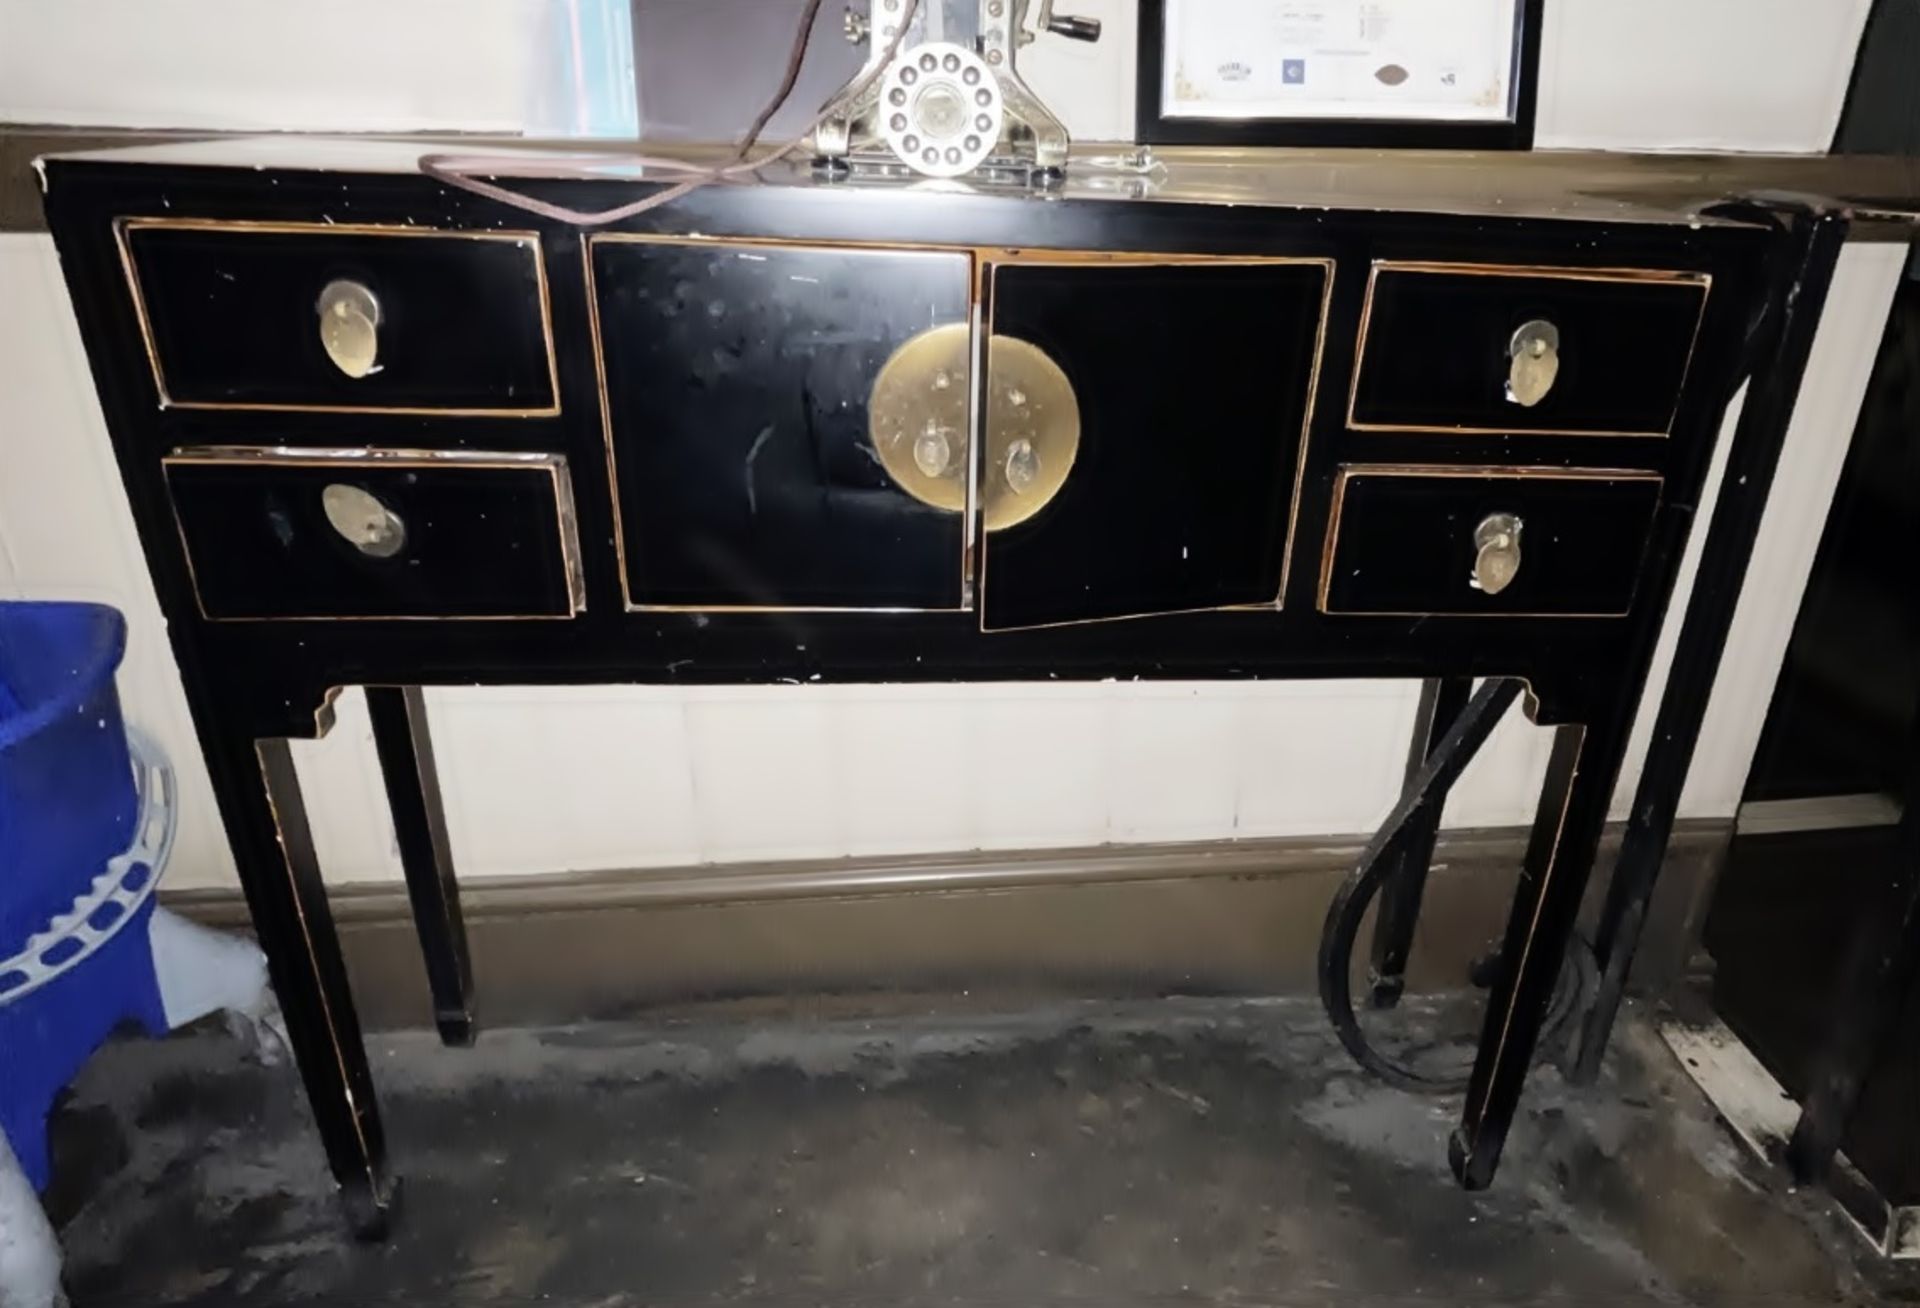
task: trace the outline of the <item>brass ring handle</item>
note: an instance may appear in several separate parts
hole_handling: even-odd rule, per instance
[[[955,322],[922,331],[897,348],[878,372],[869,399],[869,435],[881,466],[900,489],[924,503],[957,514],[965,509],[972,346],[971,328]],[[1081,431],[1077,398],[1065,373],[1039,346],[997,333],[989,338],[984,473],[979,489],[986,531],[994,532],[1031,518],[1055,498],[1075,463]]]
[[[358,380],[378,370],[380,307],[372,291],[361,283],[346,278],[330,282],[322,289],[316,307],[321,344],[331,362],[347,377]]]
[[[1505,513],[1495,513],[1487,516],[1476,527],[1474,535],[1476,553],[1470,585],[1490,596],[1498,594],[1509,586],[1516,577],[1522,563],[1521,540],[1524,524],[1518,516]]]
[[[399,553],[406,544],[405,523],[373,494],[360,487],[344,483],[330,483],[322,490],[322,507],[328,522],[338,534],[366,556],[377,558],[389,558]]]
[[[1508,342],[1509,371],[1504,394],[1508,401],[1526,407],[1533,407],[1545,399],[1557,379],[1560,343],[1557,327],[1550,321],[1535,319],[1522,324]]]

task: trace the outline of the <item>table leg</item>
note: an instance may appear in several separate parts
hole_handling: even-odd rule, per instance
[[[1445,800],[1444,788],[1433,804],[1420,810],[1403,830],[1392,854],[1398,865],[1384,880],[1377,902],[1370,968],[1371,1003],[1377,1008],[1394,1007],[1403,993],[1405,974]],[[1432,678],[1423,682],[1404,780],[1409,787],[1418,779],[1432,754],[1466,705],[1472,689],[1471,677]]]
[[[1540,1030],[1558,980],[1597,849],[1620,764],[1627,723],[1623,716],[1614,726],[1562,726],[1557,729],[1546,780],[1501,951],[1460,1126],[1451,1137],[1450,1156],[1455,1175],[1466,1189],[1481,1189],[1490,1184],[1529,1071]]]
[[[475,1035],[470,957],[423,696],[419,687],[368,686],[365,695],[438,1026],[444,1045],[471,1046]]]
[[[388,1167],[379,1112],[355,1008],[287,741],[202,735],[203,745],[259,942],[263,948],[288,1035],[332,1171],[354,1230],[365,1239],[384,1237],[398,1186]]]

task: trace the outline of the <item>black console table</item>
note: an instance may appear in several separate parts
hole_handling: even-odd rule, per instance
[[[1425,199],[1399,207],[1261,189],[1258,163],[1132,175],[1076,166],[1059,194],[785,179],[707,188],[616,226],[581,230],[422,177],[408,148],[258,143],[158,148],[44,161],[48,209],[115,448],[237,862],[330,1161],[360,1230],[381,1230],[395,1189],[358,1025],[286,742],[324,732],[337,689],[364,685],[443,1037],[473,1038],[466,945],[419,687],[430,684],[1314,677],[1445,678],[1432,749],[1371,856],[1397,859],[1375,959],[1389,973],[1403,964],[1437,802],[1498,709],[1523,686],[1533,720],[1562,727],[1490,997],[1451,1162],[1466,1187],[1491,1181],[1569,939],[1724,409],[1738,383],[1753,378],[1649,778],[1598,943],[1602,979],[1579,1061],[1589,1072],[1606,1033],[1798,380],[1845,218],[1803,203],[1659,211],[1594,200]],[[555,202],[599,209],[652,185],[629,177],[557,177],[534,156],[516,186]],[[1463,705],[1468,677],[1495,686]]]

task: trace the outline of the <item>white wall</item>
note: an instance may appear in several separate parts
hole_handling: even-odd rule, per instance
[[[678,864],[708,860],[1363,831],[1390,806],[1415,702],[1409,682],[912,687],[442,689],[429,695],[458,858],[463,874]],[[197,0],[187,9],[223,20],[220,58],[195,56],[183,86],[172,62],[177,26],[103,24],[147,5],[85,0],[58,7],[0,0],[0,119],[246,125],[381,127],[497,127],[512,107],[465,56],[490,50],[508,65],[532,4],[463,4],[453,52],[440,0],[383,6],[409,12],[374,63],[385,96],[342,109],[324,72],[283,54],[318,23],[356,21],[357,8]],[[136,544],[50,241],[42,235],[0,235],[0,500],[0,594],[101,598],[128,611],[134,634],[120,685],[132,716],[158,731],[183,765],[187,818],[170,880],[175,886],[230,884],[233,873],[192,744],[176,673]],[[1865,5],[1841,0],[1691,0],[1688,18],[1653,21],[1640,1],[1555,0],[1545,46],[1561,90],[1551,129],[1564,141],[1631,124],[1639,149],[1707,143],[1762,148],[1825,146],[1848,70],[1823,54],[1753,75],[1751,58],[1777,59],[1784,28],[1803,55],[1850,44]],[[1857,246],[1845,256],[1682,813],[1732,813],[1899,270],[1899,250]],[[330,880],[397,877],[362,703],[349,694],[329,739],[295,747]],[[1109,19],[1100,45],[1036,44],[1033,78],[1083,136],[1124,134],[1131,122],[1131,0],[1078,0],[1064,7]],[[1546,735],[1514,717],[1473,765],[1447,812],[1455,826],[1525,822],[1545,759]],[[1649,91],[1624,72],[1619,12],[1626,11],[1669,44],[1694,43],[1657,121],[1633,116]],[[248,50],[285,77],[285,101],[241,54]],[[1764,1],[1770,22],[1755,34],[1752,10]],[[1617,811],[1639,770],[1635,755]]]
[[[0,121],[120,126],[333,131],[452,130],[514,132],[556,121],[541,82],[567,0],[58,0],[0,0]],[[1837,121],[1870,0],[1552,0],[1545,7],[1536,134],[1540,147],[1646,150],[1824,151]],[[1123,140],[1132,137],[1137,0],[1061,0],[1061,10],[1104,20],[1102,40],[1092,45],[1046,37],[1021,53],[1022,69],[1081,140]],[[761,89],[742,86],[736,93],[757,105]]]
[[[421,130],[520,132],[537,101],[544,25],[552,0],[71,0],[0,0],[0,122],[226,130],[396,131]]]
[[[1870,0],[1548,0],[1542,34],[1535,142],[1539,148],[1777,152],[1825,152],[1838,119]],[[1021,63],[1037,93],[1060,113],[1077,139],[1126,140],[1133,136],[1137,0],[1060,0],[1060,10],[1104,19],[1103,39],[1094,45],[1045,38],[1022,53]]]

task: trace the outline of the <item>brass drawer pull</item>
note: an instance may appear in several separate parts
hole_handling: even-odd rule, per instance
[[[405,523],[373,494],[357,486],[344,483],[330,483],[322,491],[322,506],[327,520],[337,533],[362,553],[373,558],[389,558],[399,553],[406,544]]]
[[[378,329],[381,317],[378,301],[366,286],[352,280],[340,279],[328,283],[322,290],[317,305],[321,343],[330,360],[347,377],[357,379],[370,375],[378,369]]]
[[[1499,594],[1513,582],[1522,563],[1521,538],[1524,524],[1518,516],[1505,513],[1487,515],[1477,526],[1474,533],[1476,555],[1470,585],[1489,596]]]
[[[1509,344],[1510,365],[1504,394],[1508,401],[1526,407],[1533,407],[1542,401],[1552,389],[1558,373],[1559,332],[1552,322],[1536,318],[1525,323],[1514,332]]]

